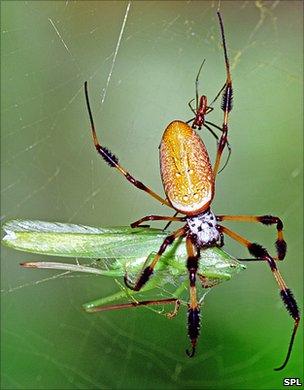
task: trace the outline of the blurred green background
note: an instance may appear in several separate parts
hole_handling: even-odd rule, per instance
[[[188,120],[192,117],[186,104],[194,95],[194,80],[200,63],[206,58],[200,81],[200,91],[212,99],[223,84],[225,75],[216,10],[217,2],[200,1],[190,2],[133,2],[127,11],[127,2],[26,2],[2,1],[1,6],[1,46],[2,50],[1,115],[2,220],[24,218],[77,223],[99,226],[126,225],[147,214],[172,214],[167,209],[129,185],[98,157],[92,144],[83,92],[83,81],[88,80],[95,119],[100,137],[130,171],[159,193],[163,192],[159,174],[158,147],[163,130],[174,119]],[[184,351],[188,344],[185,308],[173,322],[149,310],[143,309],[88,315],[81,310],[81,303],[115,292],[119,288],[114,280],[91,276],[58,277],[57,271],[25,270],[18,266],[23,261],[49,259],[2,248],[2,384],[2,388],[59,389],[111,388],[116,389],[188,388],[211,389],[281,389],[283,377],[302,377],[303,331],[299,332],[289,364],[283,372],[273,371],[284,359],[293,323],[283,306],[271,273],[265,264],[254,263],[231,281],[218,286],[208,295],[202,310],[202,329],[196,358],[189,360]],[[216,213],[257,214],[271,213],[283,218],[289,248],[287,258],[279,267],[302,307],[302,263],[302,156],[303,97],[302,92],[302,2],[290,1],[246,2],[224,1],[221,5],[229,50],[234,86],[234,108],[231,114],[229,137],[233,152],[228,166],[218,179],[216,197],[213,208]],[[237,223],[230,226],[250,239],[272,248],[276,229]],[[226,250],[236,256],[247,257],[246,250],[226,239]],[[203,135],[213,160],[215,155],[215,141],[205,131]],[[218,105],[208,119],[220,124],[222,115]],[[126,23],[117,49],[124,18]],[[107,85],[106,95],[102,105],[102,94]]]

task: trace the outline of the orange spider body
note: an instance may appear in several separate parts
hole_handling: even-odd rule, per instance
[[[197,215],[203,212],[209,208],[214,196],[214,175],[207,150],[203,142],[193,129],[185,123],[181,121],[173,121],[168,126],[164,132],[160,146],[160,163],[161,175],[166,195],[173,207],[178,211],[189,216]]]

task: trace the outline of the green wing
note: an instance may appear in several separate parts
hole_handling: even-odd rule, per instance
[[[53,256],[101,259],[101,265],[106,264],[107,270],[116,270],[115,276],[123,275],[126,271],[136,273],[142,267],[148,256],[152,256],[158,249],[168,233],[158,229],[146,228],[137,228],[133,229],[129,227],[101,228],[81,225],[27,220],[12,220],[3,225],[4,233],[3,244],[14,249],[27,252]],[[213,247],[202,251],[200,262],[199,272],[208,278],[217,278],[226,280],[245,267],[234,258],[218,247]],[[178,240],[167,249],[156,269],[160,273],[165,273],[169,276],[177,277],[186,273],[185,263],[187,256],[184,240]]]

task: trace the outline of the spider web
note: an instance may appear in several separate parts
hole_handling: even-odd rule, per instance
[[[211,101],[223,84],[225,75],[216,14],[217,2],[67,2],[2,2],[2,120],[1,169],[2,220],[21,218],[78,223],[95,226],[126,225],[144,215],[152,214],[168,215],[168,210],[129,185],[98,158],[93,148],[83,94],[83,82],[88,79],[91,102],[98,133],[102,142],[118,155],[123,166],[157,192],[162,194],[158,163],[158,146],[164,127],[174,119],[188,120],[192,117],[186,103],[194,96],[194,80],[202,59],[207,58],[200,79],[200,90]],[[79,306],[84,302],[119,291],[121,287],[113,280],[93,276],[47,271],[29,271],[18,268],[18,263],[25,261],[48,261],[40,256],[2,250],[3,349],[2,388],[185,388],[271,388],[281,386],[282,381],[273,375],[272,365],[280,363],[287,344],[291,323],[280,302],[270,272],[262,265],[254,263],[246,273],[219,287],[209,294],[204,307],[198,357],[187,361],[183,355],[187,342],[184,311],[172,322],[147,310],[127,311],[93,316],[82,313]],[[302,144],[301,139],[302,111],[301,2],[225,1],[221,5],[227,39],[235,92],[235,106],[231,115],[230,142],[234,150],[228,166],[219,178],[214,209],[219,213],[244,214],[274,213],[281,216],[288,227],[289,257],[281,269],[301,304],[301,254]],[[275,232],[256,227],[235,225],[243,235],[271,247]],[[300,376],[296,360],[301,357],[299,337],[293,358],[284,376]],[[220,125],[222,116],[218,103],[208,119]],[[216,142],[205,132],[203,136],[214,160]],[[244,253],[238,246],[227,242],[228,251],[244,258]],[[264,321],[273,325],[271,343],[265,336]],[[165,297],[166,290],[157,290],[151,297]]]

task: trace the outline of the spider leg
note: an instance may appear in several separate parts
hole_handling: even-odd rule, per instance
[[[200,311],[199,304],[197,300],[196,283],[196,277],[198,268],[198,264],[200,253],[197,248],[195,254],[195,249],[190,237],[187,237],[186,241],[188,258],[187,259],[187,266],[189,277],[189,291],[188,316],[188,334],[192,348],[190,352],[187,348],[186,353],[189,357],[193,357],[195,353],[197,341],[199,335],[200,325]]]
[[[190,108],[194,115],[196,115],[196,112],[192,106],[192,104],[191,104],[194,100],[195,99],[191,99],[188,103],[188,107]]]
[[[219,139],[218,135],[207,125],[206,124],[206,120],[203,124],[204,127],[212,134],[214,138],[218,141]]]
[[[221,16],[219,12],[217,13],[219,20],[221,30],[222,42],[224,51],[224,55],[226,70],[226,79],[225,86],[223,89],[222,102],[221,107],[224,113],[222,128],[222,134],[220,140],[218,144],[218,148],[217,152],[216,159],[213,170],[214,170],[214,178],[217,175],[219,168],[221,157],[224,149],[227,143],[228,127],[228,123],[229,113],[232,108],[232,92],[233,94],[232,85],[232,81],[230,71],[230,67],[228,57],[223,24]]]
[[[273,258],[276,260],[282,260],[285,258],[287,247],[286,241],[284,240],[283,233],[283,224],[280,218],[275,216],[267,215],[258,216],[246,215],[216,215],[217,221],[236,221],[240,222],[261,223],[264,225],[271,225],[275,224],[277,231],[277,239],[275,243],[276,251],[278,256]]]
[[[169,221],[162,230],[164,231],[168,229],[168,228],[172,222],[173,221]],[[178,214],[180,212],[176,211],[173,216],[175,218]]]
[[[213,107],[211,107],[216,101],[224,90],[226,85],[226,82],[221,88],[215,97],[210,104],[210,106],[208,108],[213,110]]]
[[[289,359],[291,353],[294,340],[299,324],[300,319],[300,315],[298,307],[295,299],[291,291],[286,284],[277,267],[275,260],[269,254],[267,250],[260,245],[249,241],[245,238],[241,236],[233,231],[227,228],[220,225],[217,225],[218,230],[223,233],[226,234],[241,244],[241,245],[246,246],[251,255],[259,259],[263,259],[267,262],[276,281],[280,290],[280,295],[282,300],[285,305],[287,310],[294,321],[294,325],[289,344],[285,360],[281,366],[274,370],[282,370],[286,365]]]
[[[185,218],[183,217],[177,217],[175,216],[178,212],[173,216],[172,217],[166,216],[162,216],[152,215],[146,216],[132,223],[131,226],[133,228],[138,227],[142,222],[149,221],[154,221],[158,220],[171,221],[169,222],[176,221],[181,221],[179,222],[185,221]],[[150,225],[145,225],[143,226],[147,227]]]
[[[111,167],[115,168],[132,184],[139,189],[146,192],[161,203],[166,205],[171,208],[173,208],[169,202],[154,192],[144,184],[136,179],[127,171],[121,166],[119,162],[117,157],[109,150],[105,147],[100,144],[98,140],[93,119],[92,111],[91,111],[89,99],[87,81],[86,81],[84,85],[86,102],[90,120],[92,134],[95,147],[97,151],[101,156],[108,164]]]
[[[198,91],[199,79],[200,74],[203,66],[205,62],[205,59],[204,59],[201,64],[197,74],[195,82],[196,98],[196,109],[198,109],[199,95]]]
[[[213,111],[215,109],[213,107],[207,106],[206,113],[206,115]]]
[[[167,247],[175,241],[179,237],[183,237],[186,233],[187,225],[169,235],[165,238],[157,253],[154,257],[150,265],[146,266],[143,268],[134,284],[130,281],[127,274],[125,274],[124,280],[127,287],[135,291],[139,291],[147,282],[152,274],[157,263],[160,258],[165,251]]]
[[[191,123],[191,122],[195,120],[196,117],[194,117],[192,118],[184,123],[189,124]]]
[[[210,127],[211,125],[222,132],[223,131],[222,128],[221,128],[213,123],[205,120],[203,126],[207,128],[218,141],[219,139],[219,138]],[[231,147],[228,141],[227,139],[227,141],[228,155],[225,163],[221,169],[220,169],[218,173],[220,173],[224,170],[228,163],[231,155]],[[210,126],[208,126],[209,124]]]

